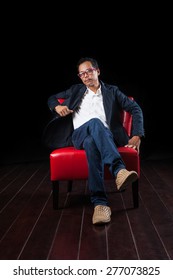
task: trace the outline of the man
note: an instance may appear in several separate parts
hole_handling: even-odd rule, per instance
[[[138,178],[138,174],[134,171],[128,171],[117,149],[118,146],[127,146],[139,150],[142,136],[144,136],[143,115],[141,108],[135,101],[128,98],[125,94],[121,92],[117,86],[104,83],[99,79],[100,71],[97,61],[92,58],[86,57],[80,59],[77,65],[78,75],[83,83],[73,85],[68,89],[62,92],[56,94],[49,97],[48,101],[48,105],[55,117],[48,125],[45,134],[48,147],[55,148],[72,145],[78,149],[84,149],[87,157],[89,171],[88,184],[91,195],[91,201],[94,207],[94,213],[92,219],[93,224],[103,224],[111,221],[111,208],[109,207],[108,200],[104,184],[104,166],[108,165],[111,173],[115,180],[115,185],[119,191],[124,189]],[[121,114],[122,110],[128,111],[133,117],[132,136],[129,138],[121,122]],[[61,98],[66,99],[62,104],[57,100]]]

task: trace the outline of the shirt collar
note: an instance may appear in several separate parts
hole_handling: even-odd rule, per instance
[[[101,85],[100,85],[96,93],[94,94],[101,95]],[[87,93],[88,92],[92,92],[92,93],[94,92],[87,87],[87,89],[85,93],[86,95]]]

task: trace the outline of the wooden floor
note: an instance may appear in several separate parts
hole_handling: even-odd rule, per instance
[[[53,210],[52,205],[52,188],[49,175],[49,160],[44,160],[0,165],[0,260],[50,260],[55,259],[60,260],[137,260],[173,260],[173,158],[167,158],[169,159],[141,160],[141,175],[139,184],[139,208],[133,210],[132,205],[131,187],[122,193],[117,193],[115,189],[113,181],[106,182],[106,185],[112,211],[112,219],[110,224],[101,226],[94,226],[91,221],[93,212],[87,187],[87,182],[83,181],[78,181],[74,182],[73,191],[67,194],[67,186],[66,182],[61,182],[60,197],[60,210]]]

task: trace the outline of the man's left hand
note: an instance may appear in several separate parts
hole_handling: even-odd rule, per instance
[[[141,145],[141,140],[139,136],[134,136],[130,139],[129,140],[127,145],[125,145],[125,147],[129,147],[137,150],[139,155],[140,143]]]

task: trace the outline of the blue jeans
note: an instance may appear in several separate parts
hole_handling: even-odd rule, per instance
[[[78,128],[73,131],[72,137],[72,141],[75,148],[80,149],[84,149],[86,153],[88,164],[88,169],[89,173],[88,180],[88,186],[91,193],[91,202],[95,205],[93,206],[100,205],[108,205],[108,200],[105,188],[104,181],[104,167],[105,165],[109,166],[109,169],[113,177],[115,177],[120,169],[125,168],[125,165],[118,151],[111,132],[108,128],[106,128],[100,120],[96,118],[93,118]]]

